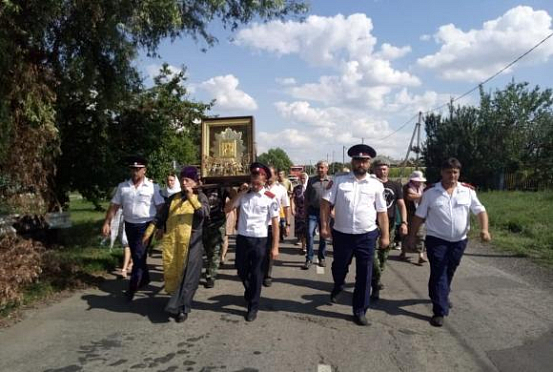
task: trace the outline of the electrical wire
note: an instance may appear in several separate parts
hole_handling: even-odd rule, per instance
[[[553,32],[552,32],[524,53],[519,56],[511,62],[497,72],[467,91],[461,95],[452,99],[450,102],[441,105],[431,109],[424,113],[427,114],[441,109],[467,96],[475,91],[485,84],[487,83],[518,62],[552,37],[553,37]],[[380,140],[386,139],[390,137],[406,126],[414,118],[412,118],[393,132]],[[415,117],[419,114],[417,114],[413,117]]]

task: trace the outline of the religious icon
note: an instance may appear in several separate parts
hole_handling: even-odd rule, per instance
[[[249,167],[255,156],[254,141],[253,143],[254,124],[253,117],[232,117],[208,119],[204,120],[202,124],[202,157],[201,174],[205,182],[222,183],[234,183],[246,181],[249,174]]]

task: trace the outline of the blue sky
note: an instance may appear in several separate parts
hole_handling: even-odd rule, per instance
[[[323,159],[342,161],[342,148],[364,141],[374,147],[379,154],[400,158],[404,157],[414,126],[414,120],[395,134],[390,135],[419,111],[426,111],[446,103],[452,97],[459,96],[499,70],[552,32],[553,1],[469,0],[458,1],[446,0],[320,0],[311,2],[310,10],[303,23],[293,20],[246,24],[231,34],[215,22],[211,28],[220,41],[203,53],[204,42],[187,39],[162,42],[157,59],[141,55],[137,62],[148,83],[164,61],[176,70],[186,65],[190,98],[203,101],[218,100],[212,113],[221,116],[253,115],[256,120],[256,141],[259,154],[273,147],[282,147],[296,164],[308,164]],[[519,63],[486,85],[485,90],[501,88],[512,79],[546,87],[553,87],[553,37]],[[478,102],[477,92],[458,102],[473,104]]]

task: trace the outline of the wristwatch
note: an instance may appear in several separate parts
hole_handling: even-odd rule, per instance
[[[403,224],[407,225],[409,224],[405,221],[402,221],[401,224]]]

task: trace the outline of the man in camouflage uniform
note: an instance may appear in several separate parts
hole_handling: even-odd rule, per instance
[[[204,248],[207,256],[206,273],[206,288],[214,288],[215,281],[220,262],[222,246],[226,232],[226,215],[224,211],[225,202],[228,195],[228,189],[221,187],[207,188],[202,190],[207,196],[210,208],[210,214],[204,226],[203,238]]]

